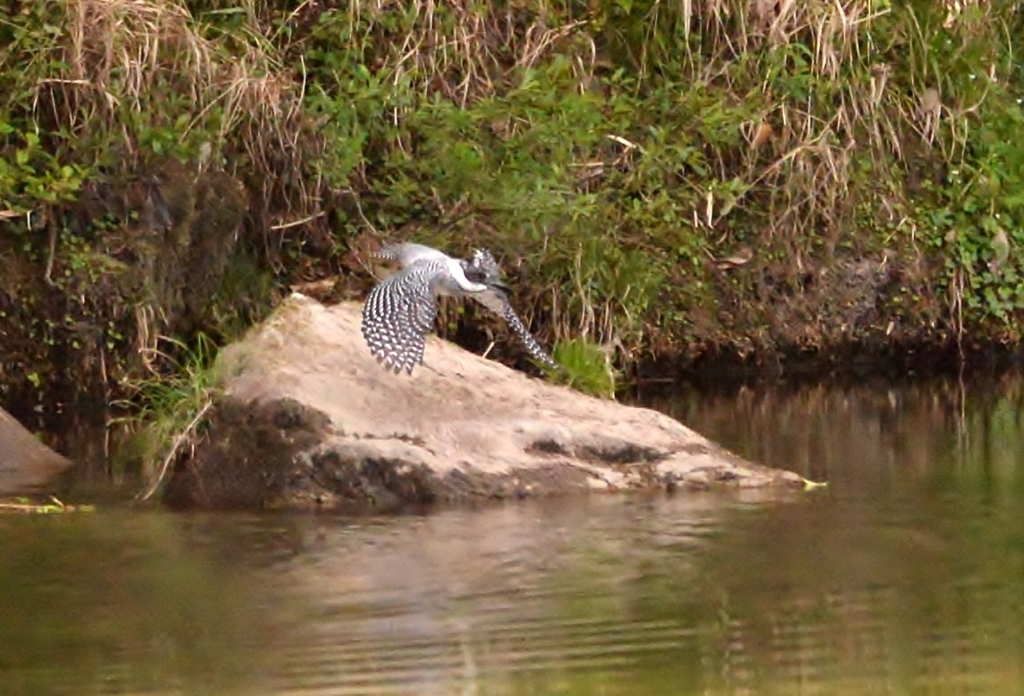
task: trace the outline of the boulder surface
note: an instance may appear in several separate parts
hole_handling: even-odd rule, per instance
[[[223,350],[217,364],[223,388],[200,441],[172,473],[164,500],[172,506],[211,508],[315,508],[353,511],[394,509],[431,503],[558,494],[575,490],[618,491],[633,489],[705,489],[715,487],[803,486],[803,479],[796,474],[747,462],[659,412],[595,398],[521,373],[430,336],[424,362],[411,375],[390,373],[375,362],[360,335],[360,304],[344,303],[328,307],[296,293],[242,341]]]

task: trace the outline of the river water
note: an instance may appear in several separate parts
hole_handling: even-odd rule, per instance
[[[763,385],[700,393],[685,388],[656,404],[743,456],[796,471],[829,486],[804,493],[750,493],[601,496],[499,504],[387,518],[283,515],[190,515],[104,504],[94,513],[41,516],[0,515],[0,695],[109,694],[277,695],[410,694],[1012,694],[1024,692],[1024,435],[1021,379],[1001,379],[816,386]]]

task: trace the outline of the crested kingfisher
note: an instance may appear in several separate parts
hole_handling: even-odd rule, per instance
[[[371,352],[380,363],[397,374],[403,370],[409,375],[417,364],[422,364],[427,334],[434,328],[440,296],[471,297],[502,318],[519,337],[531,357],[553,370],[560,367],[539,344],[516,314],[510,302],[510,289],[501,279],[500,270],[491,252],[485,249],[477,249],[469,260],[459,259],[427,246],[414,243],[388,245],[374,254],[379,259],[398,263],[400,270],[379,283],[368,295],[362,313],[361,330]]]

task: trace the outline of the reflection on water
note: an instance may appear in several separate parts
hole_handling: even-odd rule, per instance
[[[425,516],[356,519],[299,516],[179,515],[117,511],[44,518],[0,516],[0,694],[82,694],[732,694],[1017,693],[1024,678],[1024,517],[1021,513],[1021,382],[1007,380],[960,389],[956,384],[740,389],[730,394],[696,396],[684,391],[659,405],[742,455],[791,468],[831,485],[814,493],[773,499],[736,493],[574,498],[441,511]]]
[[[757,461],[790,469],[814,480],[828,480],[859,489],[953,485],[977,490],[990,485],[992,494],[1011,495],[1024,492],[1021,435],[1024,429],[1024,380],[1017,375],[982,379],[964,384],[955,379],[921,381],[896,386],[889,382],[848,385],[784,385],[741,386],[712,393],[681,392],[652,403],[719,443]]]

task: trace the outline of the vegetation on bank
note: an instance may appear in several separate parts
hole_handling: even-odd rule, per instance
[[[1024,302],[1024,154],[1019,99],[1023,17],[1015,1],[856,0],[773,3],[756,0],[592,0],[302,3],[153,0],[63,0],[51,3],[7,2],[0,10],[0,202],[0,393],[9,404],[96,394],[112,400],[141,376],[174,369],[171,347],[207,335],[224,342],[264,313],[286,288],[341,274],[338,297],[357,296],[368,282],[363,255],[372,238],[413,239],[462,253],[477,244],[493,249],[514,277],[518,306],[545,343],[585,341],[622,368],[660,357],[684,366],[712,354],[761,359],[854,346],[875,350],[1016,341],[1021,337]],[[446,326],[472,342],[467,324],[452,314]]]

